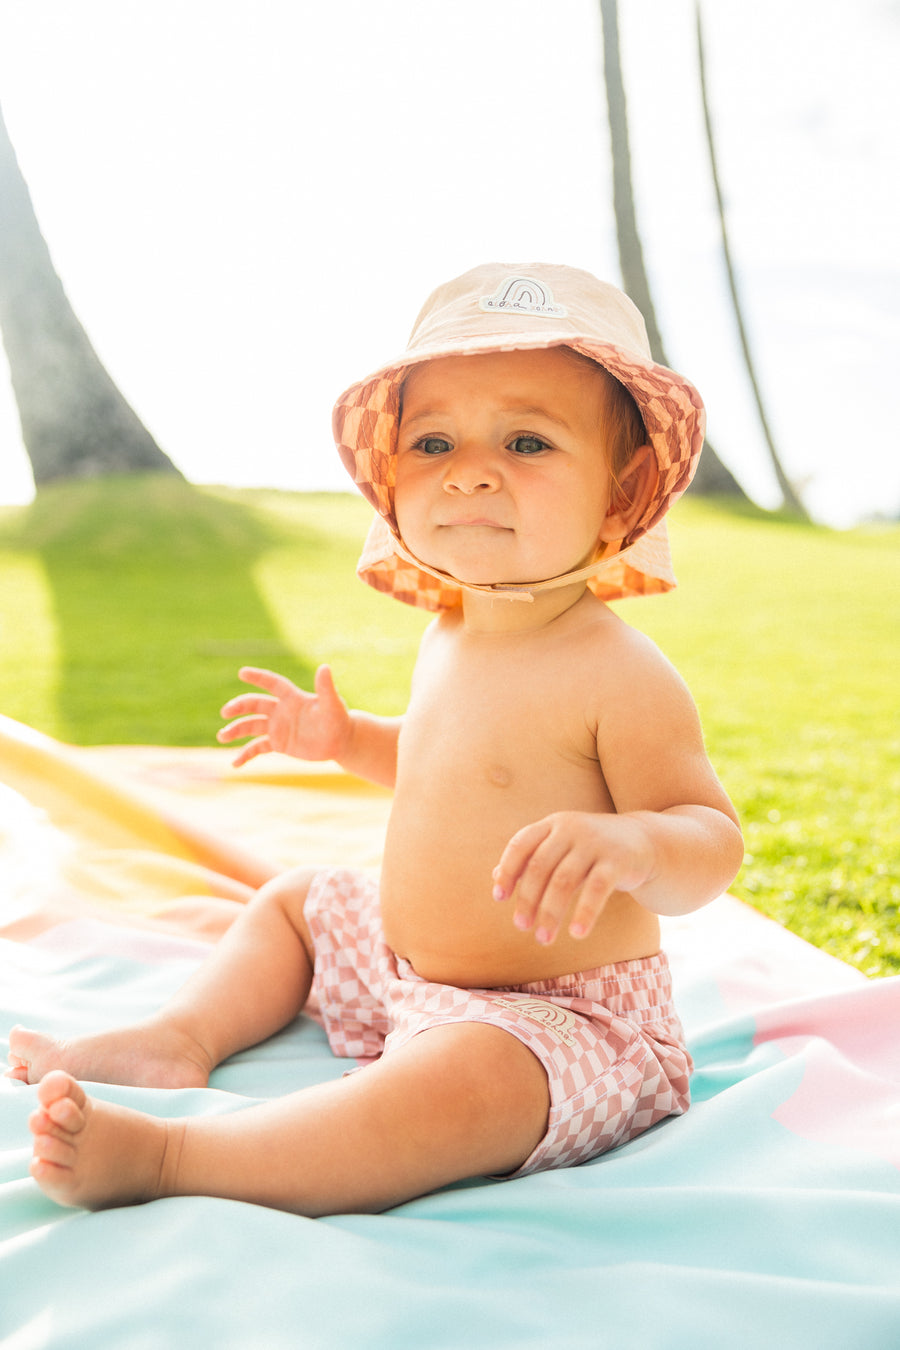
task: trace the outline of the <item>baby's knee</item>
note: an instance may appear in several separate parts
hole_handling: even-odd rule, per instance
[[[413,1038],[411,1045],[418,1048],[423,1057],[420,1073],[426,1078],[425,1055],[434,1069],[436,1094],[440,1089],[449,1093],[448,1109],[455,1113],[467,1110],[472,1114],[467,1128],[477,1131],[490,1122],[491,1131],[496,1130],[518,1165],[533,1149],[546,1132],[550,1106],[550,1085],[545,1067],[532,1050],[503,1028],[486,1023],[474,1021],[448,1024],[432,1028]]]
[[[254,902],[260,904],[273,903],[281,905],[303,905],[311,883],[318,869],[307,867],[295,867],[282,872],[267,882],[255,893]]]
[[[318,869],[307,867],[297,867],[280,874],[263,885],[250,903],[258,909],[277,910],[284,914],[303,939],[308,950],[312,951],[312,942],[304,911],[309,889]]]

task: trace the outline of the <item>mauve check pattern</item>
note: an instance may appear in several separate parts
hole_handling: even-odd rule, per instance
[[[667,1116],[688,1110],[691,1063],[671,997],[671,982],[665,955],[604,967],[599,970],[508,989],[470,990],[425,981],[389,949],[381,933],[377,880],[361,872],[338,868],[316,874],[304,909],[314,940],[316,961],[313,991],[333,1053],[367,1062],[400,1047],[418,1033],[438,1025],[475,1020],[502,1027],[528,1046],[544,1065],[550,1082],[551,1106],[547,1134],[516,1175],[581,1163],[639,1134]]]

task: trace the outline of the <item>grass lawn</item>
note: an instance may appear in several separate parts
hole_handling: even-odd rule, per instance
[[[32,507],[0,509],[0,711],[75,744],[130,743],[212,745],[221,703],[238,688],[234,672],[242,663],[267,664],[307,684],[317,663],[328,660],[349,703],[387,714],[402,711],[419,635],[428,617],[377,594],[354,579],[354,568],[370,511],[356,496],[198,489],[165,477],[72,483],[45,489]],[[897,715],[897,672],[900,667],[900,528],[834,532],[690,498],[676,506],[670,528],[680,588],[673,595],[620,603],[622,617],[652,635],[684,674],[699,704],[711,755],[744,820],[748,857],[734,892],[818,945],[873,975],[900,972],[897,914],[900,893],[900,728]]]

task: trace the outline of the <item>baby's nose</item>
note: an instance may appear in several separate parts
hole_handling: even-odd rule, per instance
[[[445,480],[445,488],[451,491],[455,490],[468,495],[473,493],[494,490],[499,482],[499,468],[491,452],[477,446],[467,447],[458,446],[449,462]]]

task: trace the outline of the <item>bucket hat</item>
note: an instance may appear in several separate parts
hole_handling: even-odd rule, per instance
[[[377,513],[360,558],[357,574],[371,586],[411,605],[435,611],[460,605],[464,590],[530,600],[536,592],[582,579],[603,600],[668,591],[675,585],[664,518],[672,503],[685,491],[694,473],[703,441],[705,414],[699,394],[685,377],[653,361],[641,312],[619,289],[577,268],[545,264],[511,265],[499,263],[480,266],[437,288],[423,305],[404,353],[346,390],[336,402],[333,415],[334,439],[345,467]],[[393,505],[401,388],[408,371],[416,364],[439,357],[549,348],[566,345],[596,361],[629,390],[640,412],[658,469],[656,487],[641,518],[626,539],[599,547],[597,556],[579,571],[526,584],[469,585],[430,567],[410,553],[400,535]]]

